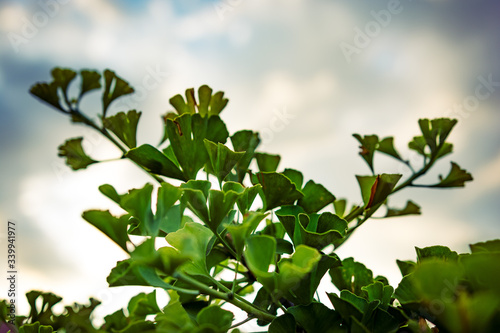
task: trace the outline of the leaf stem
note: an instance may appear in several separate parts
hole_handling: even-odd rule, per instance
[[[173,273],[173,277],[186,283],[192,286],[197,289],[201,292],[205,294],[209,295],[215,298],[224,300],[236,306],[246,312],[258,318],[268,321],[274,320],[277,317],[268,313],[257,308],[253,305],[243,302],[233,296],[229,293],[225,293],[215,290],[191,277],[185,274],[178,272]]]

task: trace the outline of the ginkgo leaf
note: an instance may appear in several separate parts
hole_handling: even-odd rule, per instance
[[[135,110],[131,110],[126,113],[120,112],[112,116],[103,119],[103,123],[105,127],[115,134],[122,142],[126,144],[128,148],[135,148],[137,145],[136,135],[138,122],[142,112],[138,112]]]
[[[84,151],[82,145],[83,137],[66,140],[64,144],[59,146],[58,149],[59,149],[58,156],[66,158],[66,164],[70,166],[74,170],[84,169],[90,165],[98,162],[87,155]]]

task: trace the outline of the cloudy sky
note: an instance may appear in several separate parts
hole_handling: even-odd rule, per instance
[[[88,129],[70,124],[68,119],[28,95],[31,84],[49,79],[53,66],[114,70],[140,91],[120,105],[144,111],[138,133],[140,143],[157,142],[163,133],[159,116],[170,109],[168,98],[188,88],[208,84],[215,90],[223,90],[231,101],[222,115],[231,133],[241,129],[252,129],[263,133],[262,151],[282,154],[281,170],[286,167],[302,170],[306,178],[324,184],[332,193],[356,203],[362,200],[353,174],[369,174],[369,170],[357,154],[359,146],[351,133],[394,135],[397,148],[411,161],[416,156],[407,150],[407,142],[418,133],[418,118],[453,117],[460,120],[450,138],[456,152],[442,161],[428,177],[428,184],[449,171],[449,160],[455,161],[472,173],[475,180],[463,189],[449,190],[412,189],[403,191],[390,201],[398,207],[410,198],[422,206],[423,216],[369,221],[338,253],[342,258],[353,256],[397,285],[400,276],[394,259],[414,259],[414,246],[447,245],[458,251],[466,251],[469,243],[500,237],[499,207],[500,187],[499,112],[500,92],[500,3],[493,0],[309,1],[301,0],[263,1],[259,0],[175,1],[121,1],[77,0],[0,1],[0,219],[16,221],[19,271],[18,291],[22,294],[31,289],[50,290],[65,297],[67,302],[84,302],[92,295],[103,300],[100,316],[119,308],[136,290],[106,289],[105,277],[116,261],[124,258],[124,253],[80,217],[82,211],[93,208],[118,210],[96,190],[100,184],[111,183],[122,192],[151,180],[127,161],[98,164],[74,173],[57,156],[57,148],[66,138],[84,135],[88,153],[100,159],[120,156],[105,140]],[[408,171],[384,157],[376,158],[376,171],[408,175]],[[93,94],[81,105],[85,112],[95,114],[99,96]],[[28,311],[24,296],[20,296],[21,312]],[[3,245],[7,230],[0,230]],[[5,263],[6,253],[2,249],[0,256]]]

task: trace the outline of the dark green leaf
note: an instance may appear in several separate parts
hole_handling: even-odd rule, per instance
[[[126,146],[130,148],[134,148],[137,146],[136,135],[137,127],[141,112],[137,112],[136,110],[131,110],[126,113],[120,112],[115,115],[108,117],[103,119],[103,123],[105,127],[115,134]]]
[[[448,247],[442,246],[430,246],[432,247],[421,248],[415,247],[417,254],[417,258],[418,262],[425,260],[438,258],[444,260],[455,261],[458,259],[458,255],[455,251],[451,251]]]
[[[210,190],[210,194],[208,199],[209,203],[209,210],[210,218],[209,225],[212,231],[217,232],[218,227],[231,210],[233,210],[235,204],[240,194],[232,190],[226,191]]]
[[[386,154],[391,156],[399,160],[403,160],[399,154],[394,147],[393,138],[394,137],[387,137],[383,139],[378,143],[377,151],[379,151]]]
[[[341,319],[337,312],[332,310],[320,303],[314,302],[308,305],[302,305],[291,307],[287,311],[293,315],[297,323],[304,328],[307,333],[332,333],[341,332],[344,330],[340,330],[341,323]]]
[[[435,156],[439,154],[439,149],[444,143],[449,134],[454,126],[456,125],[457,121],[456,119],[441,118],[437,118],[429,121],[429,119],[420,119],[419,124],[420,128],[427,145],[430,149],[431,153],[431,156]]]
[[[365,293],[365,298],[370,302],[376,301],[376,300],[380,301],[380,308],[387,311],[389,304],[390,306],[392,296],[394,291],[394,288],[377,281],[373,283],[365,286],[361,288]]]
[[[279,155],[275,155],[264,153],[258,153],[260,152],[254,154],[258,165],[259,171],[264,172],[274,172],[276,171],[279,164],[280,160],[281,159]]]
[[[402,175],[398,174],[382,174],[375,176],[356,176],[359,183],[364,203],[365,203],[365,217],[371,216],[385,201],[392,192]]]
[[[120,204],[121,202],[121,197],[117,192],[115,188],[111,185],[107,184],[102,184],[104,185],[99,186],[99,191],[106,196],[115,202],[115,203]]]
[[[154,291],[148,294],[144,293],[140,293],[132,298],[129,302],[127,308],[129,315],[129,317],[133,318],[137,318],[144,319],[147,315],[151,314],[155,314],[161,311],[160,310],[157,304],[156,297],[156,289]]]
[[[216,305],[212,305],[202,309],[197,316],[197,321],[199,325],[211,324],[217,327],[219,332],[227,332],[234,318],[234,316],[232,312],[222,309]]]
[[[284,205],[291,204],[304,196],[287,177],[281,174],[274,172],[258,172],[252,180],[254,185],[258,183],[262,185],[262,197],[265,211]]]
[[[410,200],[408,200],[405,207],[402,209],[388,208],[385,218],[386,217],[402,216],[407,215],[420,215],[421,213],[420,208],[421,207],[416,204]]]
[[[360,148],[361,150],[359,154],[366,162],[370,168],[370,169],[374,174],[373,161],[373,157],[379,141],[378,137],[375,135],[369,135],[362,137],[358,134],[353,134],[354,137],[358,140],[361,145]]]
[[[58,156],[66,158],[66,164],[70,166],[74,170],[84,169],[90,165],[98,162],[87,155],[84,151],[82,146],[82,142],[83,138],[79,137],[80,138],[75,138],[66,140],[64,144],[59,146],[58,149],[59,149]]]
[[[187,181],[180,169],[167,157],[156,148],[148,144],[145,144],[130,150],[124,155],[133,161],[146,168],[150,172],[172,178]]]
[[[451,162],[451,169],[448,175],[443,179],[440,175],[440,182],[433,187],[465,187],[465,182],[473,180],[472,175],[465,170],[460,168],[455,162]]]
[[[411,273],[415,269],[416,263],[412,261],[402,261],[398,260],[396,261],[402,275],[405,276]]]
[[[287,313],[287,314],[282,315],[274,319],[271,323],[268,330],[269,333],[286,333],[295,332],[296,330],[296,324],[294,316],[291,314]]]
[[[255,149],[259,145],[260,141],[258,134],[248,130],[244,130],[235,133],[231,136],[231,140],[234,150],[240,152],[245,152],[242,158],[237,162],[236,169],[238,178],[238,182],[242,182],[244,178],[247,171],[249,165],[254,156]]]
[[[425,149],[427,144],[425,138],[422,136],[415,136],[412,141],[409,142],[408,145],[409,148],[416,151],[419,154],[423,156],[427,156]]]
[[[372,271],[367,268],[361,263],[357,262],[352,258],[347,258],[342,261],[342,266],[333,268],[329,271],[333,284],[340,290],[348,290],[359,296],[363,296],[363,292],[361,288],[370,284],[373,283],[373,276]]]
[[[245,243],[246,238],[250,236],[255,230],[259,224],[262,220],[267,214],[256,212],[250,212],[244,218],[241,224],[232,224],[227,226],[227,231],[231,234],[234,246],[237,254],[241,257]]]
[[[43,83],[38,83],[34,85],[30,88],[30,93],[38,98],[43,101],[49,104],[62,111],[64,111],[59,102],[58,87],[55,82],[48,83],[42,82]]]
[[[242,152],[234,152],[221,143],[216,144],[206,139],[204,141],[210,160],[212,168],[221,185],[223,181],[240,159],[243,157],[244,153]]]
[[[128,252],[126,244],[129,239],[127,232],[128,222],[128,217],[129,216],[125,215],[119,218],[114,217],[109,211],[91,210],[84,212],[82,216],[84,219],[97,228],[105,234],[117,244],[125,251]]]
[[[317,212],[329,204],[335,201],[335,196],[328,191],[323,185],[315,183],[314,181],[310,180],[306,184],[302,190],[302,193],[305,195],[300,199],[298,201],[298,205],[302,206],[306,213],[315,213]]]
[[[67,91],[68,87],[71,82],[76,76],[76,72],[70,69],[62,68],[54,68],[51,72],[53,79],[53,81],[56,85],[60,87],[62,91],[64,96],[67,97]]]
[[[500,239],[495,239],[497,240],[492,240],[484,242],[481,242],[469,245],[470,248],[472,253],[489,252],[500,252]]]
[[[130,94],[134,92],[134,90],[126,81],[119,77],[112,71],[106,69],[104,72],[105,85],[105,89],[103,93],[102,99],[103,103],[103,114],[102,112],[103,119],[106,115],[106,113],[109,106],[114,100],[124,95]],[[112,86],[113,90],[111,91]]]
[[[257,185],[250,187],[244,187],[241,183],[231,182],[227,181],[223,186],[223,191],[225,192],[229,191],[233,191],[240,194],[237,201],[238,208],[242,214],[246,214],[250,208],[255,199],[255,198],[261,189],[261,185]]]
[[[295,185],[297,189],[301,189],[303,184],[303,176],[301,172],[293,169],[286,168],[282,173],[284,175],[290,179]]]
[[[84,95],[84,94],[88,92],[96,89],[100,89],[101,87],[100,78],[101,80],[101,74],[95,71],[86,70],[82,70],[80,73],[82,79],[81,84],[81,88],[80,97]]]

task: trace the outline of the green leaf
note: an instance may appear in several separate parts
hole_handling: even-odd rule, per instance
[[[344,216],[347,203],[346,199],[338,199],[333,202],[333,203],[336,215],[343,218]]]
[[[303,184],[303,176],[301,172],[293,169],[286,168],[282,173],[284,175],[290,179],[295,185],[297,189],[301,189]]]
[[[295,332],[296,330],[296,324],[295,319],[293,315],[289,313],[280,316],[274,319],[271,323],[268,330],[269,333],[286,333]]]
[[[415,269],[416,263],[412,261],[404,261],[396,260],[398,267],[399,268],[402,275],[405,276],[411,273]]]
[[[267,214],[256,212],[249,212],[244,218],[241,224],[232,224],[227,226],[227,231],[231,234],[233,242],[236,252],[240,259],[242,254],[246,239],[253,233],[258,226],[260,222],[264,219]]]
[[[228,102],[228,99],[224,98],[224,93],[219,91],[212,96],[212,89],[205,84],[198,89],[199,105],[196,104],[194,92],[194,88],[187,89],[185,93],[186,101],[184,99],[181,95],[176,95],[169,100],[170,104],[172,105],[179,115],[186,114],[194,114],[197,107],[199,114],[203,117],[217,115],[224,109]]]
[[[365,292],[365,298],[370,302],[376,301],[376,300],[380,301],[380,306],[383,310],[387,310],[391,302],[391,300],[394,290],[394,288],[390,286],[386,286],[380,282],[376,281],[373,283],[365,286],[360,289]]]
[[[449,134],[454,126],[456,125],[457,121],[456,119],[440,118],[430,120],[428,119],[420,119],[419,124],[420,128],[427,145],[430,149],[431,152],[431,156],[435,156],[439,154],[439,149],[444,143]]]
[[[306,184],[302,190],[302,193],[305,195],[299,199],[298,204],[303,207],[306,213],[315,213],[317,212],[329,204],[335,201],[335,196],[328,191],[323,185],[315,183],[314,181],[310,180]]]
[[[408,147],[413,150],[414,150],[419,154],[423,156],[427,156],[425,149],[427,144],[425,138],[422,136],[416,136],[408,143]]]
[[[160,310],[157,304],[156,297],[156,289],[154,291],[148,294],[144,293],[140,293],[132,298],[129,302],[127,308],[130,318],[135,318],[144,319],[147,315],[151,314],[155,314],[161,311]]]
[[[120,112],[115,115],[103,119],[104,128],[105,127],[115,134],[128,148],[134,148],[137,146],[136,135],[137,127],[141,112],[137,112],[136,110],[131,110],[126,113]]]
[[[254,156],[255,149],[259,145],[260,141],[258,134],[254,132],[247,130],[243,130],[237,132],[231,136],[231,140],[234,150],[240,152],[246,152],[241,159],[237,162],[236,167],[237,176],[240,183],[243,181],[249,165]]]
[[[290,206],[285,206],[276,212],[276,215],[293,241],[295,245],[304,244],[320,250],[336,241],[341,239],[345,236],[347,228],[347,222],[336,215],[329,212],[326,212],[320,215],[314,214],[308,215],[300,213],[297,209]]]
[[[204,118],[197,114],[192,114],[187,113],[174,119],[167,119],[166,128],[172,149],[182,169],[186,179],[196,179],[197,172],[210,160],[203,140],[207,139],[215,143],[224,143],[227,139],[228,133],[225,125],[218,116],[212,116],[209,118]]]
[[[208,273],[206,265],[206,259],[208,252],[208,245],[213,234],[209,229],[198,223],[189,222],[184,225],[183,228],[175,232],[168,234],[166,237],[167,242],[178,250],[183,255],[191,259],[192,267],[186,272],[191,274],[196,273],[203,275],[207,275]]]
[[[60,87],[65,97],[67,96],[67,90],[69,85],[73,80],[76,76],[76,72],[70,69],[64,68],[59,68],[55,67],[51,72],[52,78],[53,76],[53,81],[56,85]]]
[[[43,101],[64,112],[66,112],[61,106],[59,102],[58,86],[55,82],[51,82],[50,84],[43,82],[37,83],[30,88],[30,93],[36,97]]]
[[[219,181],[219,184],[222,185],[222,182],[226,177],[241,158],[243,157],[244,153],[242,152],[234,152],[221,143],[216,144],[206,139],[204,141],[210,160],[213,171],[214,170],[215,174]]]
[[[100,89],[101,87],[100,78],[101,80],[101,74],[95,71],[86,70],[82,70],[80,73],[82,79],[81,82],[80,98],[86,93],[96,89]]]
[[[228,181],[223,186],[223,192],[233,191],[239,194],[237,201],[238,208],[242,214],[246,214],[250,208],[255,199],[255,198],[261,189],[261,185],[257,185],[250,187],[244,187],[242,184]]]
[[[116,203],[119,204],[121,203],[121,195],[118,194],[116,190],[112,185],[108,184],[102,184],[104,185],[100,185],[98,189],[99,189],[100,192],[112,200]]]
[[[266,211],[284,205],[291,204],[304,196],[287,177],[281,174],[274,172],[258,172],[252,180],[253,184],[262,184],[262,198],[264,205],[264,210]]]
[[[335,254],[327,255],[323,254],[315,269],[314,269],[294,287],[290,289],[290,292],[284,297],[295,305],[306,305],[312,303],[318,287],[325,273],[332,268],[341,265],[341,261]]]
[[[341,328],[341,319],[339,315],[336,311],[332,310],[320,303],[312,302],[312,304],[295,306],[288,308],[288,312],[293,315],[297,323],[304,328],[307,333],[316,333],[314,332],[329,333],[344,332]]]
[[[500,252],[477,252],[470,255],[460,256],[460,262],[464,268],[467,279],[473,291],[478,293],[481,292],[492,294],[496,294],[500,299],[500,268],[498,264],[500,261]]]
[[[448,247],[444,246],[430,246],[432,247],[421,248],[415,247],[417,254],[417,259],[419,263],[424,260],[433,259],[441,259],[447,261],[447,260],[451,261],[455,261],[458,259],[458,255],[455,251],[451,251]]]
[[[363,292],[362,288],[374,282],[373,277],[372,271],[367,268],[361,263],[357,262],[352,258],[347,258],[342,261],[342,266],[333,268],[329,272],[332,279],[332,283],[340,290],[348,290],[355,294],[355,295],[362,296]]]
[[[217,115],[221,113],[222,111],[226,106],[228,102],[228,98],[224,98],[224,93],[220,91],[213,95],[210,101],[209,115]]]
[[[275,155],[264,153],[258,153],[260,152],[254,154],[258,165],[259,171],[264,172],[274,172],[276,171],[279,164],[280,160],[281,159],[279,155]]]
[[[74,170],[84,169],[90,165],[98,162],[87,155],[84,151],[82,145],[82,137],[66,140],[64,144],[59,146],[58,149],[59,149],[58,156],[66,158],[66,164]]]
[[[296,287],[300,281],[306,277],[317,265],[317,264],[321,259],[321,254],[314,248],[303,245],[298,245],[295,249],[295,251],[290,258],[283,258],[278,263],[279,270],[278,277],[278,286],[282,294],[285,293],[291,289]]]
[[[400,174],[383,174],[375,176],[356,176],[360,187],[364,203],[365,203],[365,217],[369,217],[385,202],[387,198],[392,192],[402,175]]]
[[[120,206],[138,220],[138,225],[137,227],[139,235],[143,235],[156,236],[159,228],[159,222],[155,221],[151,206],[152,194],[153,186],[149,183],[140,189],[132,189],[126,194],[121,197]]]
[[[128,325],[126,316],[125,315],[122,308],[113,313],[104,317],[105,322],[105,326],[107,330],[111,330],[112,329],[116,330],[120,330],[124,328]]]
[[[359,155],[363,158],[370,168],[370,169],[374,174],[373,161],[373,157],[379,141],[378,137],[375,135],[369,135],[362,137],[358,134],[352,134],[358,140],[361,145],[359,148],[361,149]]]
[[[105,118],[109,105],[116,99],[124,95],[130,94],[134,92],[134,90],[126,81],[119,77],[112,71],[106,69],[104,72],[105,85],[105,89],[103,93],[102,99],[103,103],[103,110],[102,117]],[[113,90],[111,91],[112,86]]]
[[[455,162],[451,162],[451,169],[448,175],[444,179],[440,175],[440,182],[432,187],[465,187],[465,182],[473,180],[472,175],[465,170],[460,168]]]
[[[484,242],[481,242],[469,245],[470,248],[472,253],[491,252],[500,252],[500,239],[495,239],[497,240],[492,240]]]
[[[170,298],[169,302],[165,308],[163,309],[163,313],[158,314],[155,318],[155,320],[157,323],[157,332],[191,332],[195,329],[195,325],[193,321],[187,312],[183,307],[179,299],[178,293],[174,291],[170,291],[169,294]]]
[[[387,137],[379,141],[379,142],[376,150],[388,155],[389,155],[397,159],[402,161],[402,159],[400,155],[396,150],[394,147],[394,143],[393,142],[394,138],[392,137]]]
[[[191,180],[186,183],[181,185],[183,192],[181,203],[186,206],[207,225],[211,224],[210,223],[210,215],[207,206],[207,201],[209,194],[211,184],[209,181],[195,180]]]
[[[128,252],[126,243],[129,239],[127,231],[128,223],[128,217],[129,216],[125,215],[119,218],[115,217],[108,211],[93,210],[89,210],[84,212],[82,216],[85,220],[108,236],[112,240],[121,247],[124,251]]]
[[[179,206],[174,206],[175,203],[180,199],[182,194],[182,190],[178,187],[172,185],[168,183],[162,183],[160,188],[158,190],[155,219],[157,221],[159,221],[159,225],[160,229],[168,233],[176,231],[181,227],[182,221],[182,212],[180,212]],[[178,216],[173,216],[178,212],[179,212]]]
[[[348,322],[353,318],[360,320],[362,319],[363,315],[362,311],[358,307],[353,304],[347,299],[340,297],[334,293],[327,293],[330,300],[337,313]],[[344,291],[344,297],[347,295]],[[355,294],[350,293],[355,297]],[[349,293],[351,292],[346,291]]]
[[[236,192],[231,190],[227,191],[210,190],[210,194],[208,199],[209,203],[209,209],[210,219],[208,224],[213,232],[217,232],[218,227],[231,210],[233,210],[235,204],[240,194]]]
[[[416,204],[410,200],[408,200],[405,207],[402,209],[388,208],[387,212],[385,216],[386,217],[391,217],[409,215],[420,215],[421,213],[420,208],[421,207]]]
[[[125,155],[125,157],[129,158],[133,161],[142,166],[148,171],[152,173],[162,175],[167,177],[185,181],[187,180],[180,169],[166,156],[156,148],[148,144],[144,144],[136,148],[129,150]]]
[[[255,235],[247,238],[247,246],[244,252],[248,267],[257,279],[266,289],[270,293],[279,298],[289,292],[291,288],[296,288],[299,282],[309,274],[316,266],[321,257],[317,250],[303,245],[297,246],[293,255],[289,258],[284,258],[279,261],[277,271],[271,270],[270,265],[275,265],[276,245],[276,240],[272,237],[265,235]]]
[[[229,329],[234,318],[234,316],[232,312],[222,309],[216,305],[212,305],[202,309],[197,316],[197,321],[200,326],[205,324],[209,324],[213,325],[218,328],[218,332],[225,332]]]

